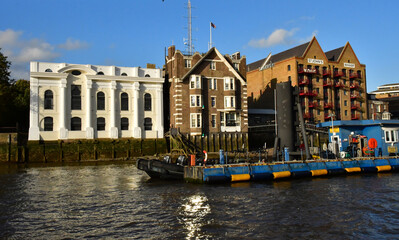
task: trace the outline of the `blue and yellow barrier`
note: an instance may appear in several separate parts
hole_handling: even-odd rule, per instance
[[[251,181],[261,181],[277,179],[309,177],[316,177],[340,174],[365,173],[371,173],[395,171],[399,171],[399,158],[379,159],[374,159],[324,160],[301,162],[281,162],[277,163],[233,164],[206,166],[200,166],[186,167],[185,174],[185,179],[198,182],[228,182]]]

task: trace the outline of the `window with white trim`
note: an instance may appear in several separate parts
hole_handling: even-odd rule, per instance
[[[217,89],[217,79],[213,78],[209,79],[209,89],[217,90],[215,89]]]
[[[190,127],[193,128],[200,128],[201,126],[201,113],[191,113],[190,116],[190,124],[191,122]]]
[[[239,63],[234,63],[234,68],[235,70],[239,70]]]
[[[221,126],[224,126],[225,124],[224,118],[224,114],[222,111],[220,114],[220,122]]]
[[[191,59],[185,59],[185,68],[191,68]]]
[[[212,96],[211,99],[211,107],[216,107],[216,97]]]
[[[226,114],[226,126],[237,126],[236,113],[234,112],[229,112],[224,114]]]
[[[226,78],[224,78],[224,90],[234,90],[235,88],[235,82],[234,80],[236,79],[228,77]]]
[[[202,102],[202,96],[200,95],[190,95],[190,107],[201,107],[202,105],[201,106]]]
[[[216,70],[216,62],[212,61],[210,63],[210,69],[212,70]]]
[[[190,81],[190,89],[201,89],[201,77],[197,75],[192,75]]]
[[[388,143],[394,143],[398,142],[398,131],[396,130],[390,129],[386,129],[385,131],[384,129],[385,142]]]
[[[235,98],[237,97],[233,96],[225,96],[224,98],[225,108],[234,108],[236,104],[235,103]]]
[[[212,128],[216,128],[216,114],[212,114],[211,117],[211,124]]]

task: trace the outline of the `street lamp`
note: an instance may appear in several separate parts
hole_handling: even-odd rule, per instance
[[[335,136],[336,134],[334,130],[333,120],[335,116],[335,114],[331,113],[332,114],[329,114],[330,119],[331,117],[331,125],[332,137],[331,142],[333,146],[332,145],[332,149],[333,151],[335,156],[336,156],[337,148],[336,150],[335,140]]]

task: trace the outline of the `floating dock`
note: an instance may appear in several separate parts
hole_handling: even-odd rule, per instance
[[[253,163],[231,164],[203,166],[186,166],[184,169],[184,179],[189,182],[209,183],[216,182],[258,181],[270,180],[287,178],[316,177],[340,174],[363,173],[372,173],[394,171],[399,171],[399,158],[394,157],[390,158],[345,159],[337,160],[297,161],[285,162],[263,163]]]

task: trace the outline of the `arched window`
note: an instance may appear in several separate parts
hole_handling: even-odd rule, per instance
[[[123,111],[127,111],[129,107],[128,106],[128,94],[126,93],[122,93],[121,96],[121,110]]]
[[[101,71],[96,74],[98,75],[103,75],[105,74]]]
[[[121,118],[121,130],[129,130],[129,119],[125,117],[123,118]]]
[[[81,131],[81,118],[77,117],[73,117],[72,119],[71,117],[71,131]]]
[[[127,74],[126,73],[122,73],[121,76],[127,76]]]
[[[53,118],[51,117],[45,117],[44,120],[44,131],[53,131]]]
[[[148,93],[147,92],[144,96],[144,110],[147,111],[151,111],[151,95]]]
[[[97,119],[97,131],[104,131],[105,129],[105,118],[101,117],[100,117],[98,118]]]
[[[144,130],[152,130],[152,119],[150,118],[145,118],[144,121]]]
[[[81,86],[79,85],[71,85],[71,109],[74,110],[81,110]]]
[[[146,74],[145,77],[150,77],[150,75],[148,74]]]
[[[72,74],[73,75],[78,76],[82,73],[80,71],[76,70],[75,70],[71,72]]]
[[[53,92],[50,90],[46,90],[44,94],[44,109],[53,109]]]
[[[102,92],[98,92],[97,95],[97,110],[105,110],[105,94]]]
[[[50,69],[46,69],[45,72],[54,72]]]

